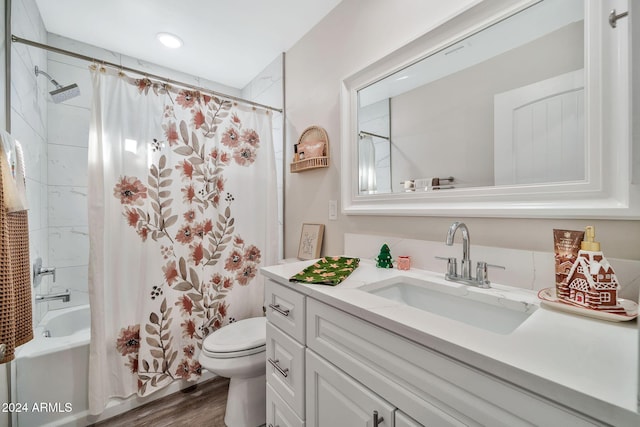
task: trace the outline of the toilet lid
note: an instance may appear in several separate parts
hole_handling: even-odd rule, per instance
[[[266,342],[266,317],[256,317],[242,320],[232,323],[219,329],[206,337],[203,343],[203,351],[207,354],[213,356],[225,356],[229,357],[231,352],[235,356],[252,354],[263,350]]]

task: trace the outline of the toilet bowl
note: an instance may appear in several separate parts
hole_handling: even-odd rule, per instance
[[[242,320],[232,323],[217,330],[205,338],[199,358],[200,363],[204,368],[217,375],[230,378],[225,417],[225,424],[229,427],[255,427],[263,425],[266,419],[266,352],[265,348],[266,340],[266,317],[257,317]]]

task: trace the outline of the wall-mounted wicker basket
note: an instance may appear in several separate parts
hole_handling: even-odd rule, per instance
[[[323,128],[316,126],[310,126],[302,132],[297,143],[298,153],[303,155],[306,148],[310,154],[313,150],[313,156],[300,159],[291,163],[290,168],[291,173],[296,173],[311,169],[320,168],[325,168],[329,167],[329,139],[327,133]]]

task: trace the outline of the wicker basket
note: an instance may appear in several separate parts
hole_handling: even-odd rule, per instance
[[[316,126],[311,126],[303,131],[298,140],[297,144],[320,141],[324,143],[323,152],[322,156],[306,158],[291,163],[290,168],[291,173],[297,173],[306,170],[318,168],[325,168],[329,167],[329,139],[327,133],[323,128]]]

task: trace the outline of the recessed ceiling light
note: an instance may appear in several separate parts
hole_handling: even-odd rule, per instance
[[[156,38],[165,46],[169,48],[175,49],[180,47],[184,44],[181,39],[175,35],[164,32],[156,34]]]

